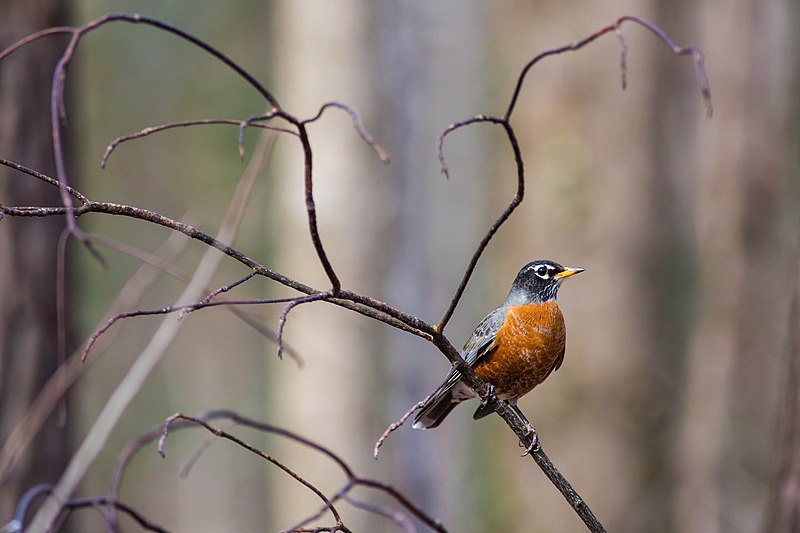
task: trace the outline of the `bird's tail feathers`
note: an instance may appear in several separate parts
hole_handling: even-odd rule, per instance
[[[437,427],[461,400],[457,400],[454,398],[452,386],[451,387],[434,396],[420,411],[415,417],[413,427],[415,429],[431,429]]]

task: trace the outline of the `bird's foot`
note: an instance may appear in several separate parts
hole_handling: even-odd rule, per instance
[[[495,388],[492,384],[487,384],[487,392],[486,397],[482,399],[480,404],[482,408],[487,405],[493,401],[497,398]]]
[[[526,446],[522,440],[518,443],[521,447],[525,447],[525,451],[521,455],[522,458],[528,455],[532,452],[538,451],[540,448],[540,442],[538,434],[533,426],[530,422],[527,422],[526,427],[528,431],[528,435],[530,438],[530,445]]]

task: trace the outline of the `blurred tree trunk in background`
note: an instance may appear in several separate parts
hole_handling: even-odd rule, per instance
[[[678,453],[674,455],[680,490],[674,515],[678,521],[678,531],[730,531],[732,523],[742,531],[755,531],[762,522],[767,492],[764,488],[773,461],[775,424],[782,410],[776,408],[788,331],[798,326],[787,321],[794,267],[790,244],[796,231],[797,167],[791,156],[797,141],[786,133],[797,130],[796,114],[791,112],[796,103],[797,70],[793,31],[797,20],[796,8],[784,0],[770,0],[762,3],[736,2],[724,10],[699,11],[694,3],[663,2],[662,12],[677,17],[674,27],[687,35],[696,35],[708,58],[731,55],[731,43],[736,43],[736,68],[714,68],[714,60],[709,60],[715,103],[715,120],[725,121],[725,128],[712,128],[696,119],[695,124],[673,129],[672,138],[685,138],[698,129],[703,137],[710,137],[705,149],[692,151],[694,163],[686,167],[690,180],[705,175],[705,184],[694,193],[700,292],[696,296],[696,309],[687,309],[694,328],[686,369]]]
[[[794,265],[796,269],[792,304],[788,321],[790,336],[787,348],[783,395],[779,409],[779,436],[774,456],[778,470],[770,488],[764,523],[764,533],[792,533],[800,530],[800,326],[800,272],[797,267],[800,263],[800,249],[796,246]]]
[[[491,186],[491,178],[482,171],[487,151],[476,131],[451,136],[444,151],[454,164],[452,180],[444,180],[435,152],[436,135],[448,124],[467,117],[480,110],[483,82],[480,69],[485,28],[481,24],[482,5],[474,1],[448,1],[432,4],[391,0],[375,2],[375,75],[379,90],[376,96],[382,119],[379,136],[387,142],[392,156],[390,192],[387,198],[388,222],[384,240],[392,245],[387,249],[386,266],[381,271],[384,297],[391,303],[434,324],[440,320],[456,288],[471,253],[484,229],[485,193]],[[388,479],[440,517],[454,530],[470,529],[463,513],[467,443],[460,431],[453,431],[456,415],[448,420],[451,431],[410,432],[410,424],[393,435],[381,460],[389,462]],[[437,352],[413,337],[384,330],[380,381],[385,384],[381,419],[384,426],[429,393],[443,380],[450,366]],[[459,314],[445,332],[459,348],[468,329],[461,327],[464,318],[473,322],[487,304],[470,305],[479,282],[473,278],[470,297],[459,308]]]
[[[319,4],[281,3],[275,17],[281,21],[275,48],[280,59],[284,49],[293,53],[278,61],[276,76],[277,93],[287,109],[310,116],[321,102],[337,100],[357,106],[370,130],[391,155],[391,166],[380,165],[343,116],[331,113],[310,128],[315,157],[317,206],[323,243],[338,243],[327,250],[346,287],[374,295],[434,323],[446,308],[469,256],[464,252],[478,244],[483,200],[475,189],[489,186],[477,179],[478,140],[450,144],[448,152],[458,163],[457,181],[447,182],[441,175],[435,153],[435,137],[449,122],[475,113],[480,37],[477,3],[450,2],[436,7],[387,0],[372,5],[353,0],[345,7],[338,5],[325,10]],[[445,375],[450,365],[422,340],[395,332],[323,305],[299,307],[291,320],[306,319],[316,333],[293,339],[290,319],[286,336],[306,357],[308,364],[296,378],[282,378],[274,390],[276,395],[296,398],[287,424],[305,420],[304,427],[316,428],[318,438],[363,471],[375,470],[425,508],[440,512],[441,495],[451,493],[463,454],[445,453],[436,433],[410,432],[410,424],[390,437],[378,463],[371,460],[371,445],[389,423],[426,395]],[[298,161],[286,159],[277,207],[283,212],[282,261],[288,271],[323,288],[327,284],[309,245]],[[290,488],[275,509],[290,515],[303,495]],[[354,530],[380,530],[386,527],[385,519],[361,514],[365,521]],[[420,454],[415,442],[440,443],[436,455]],[[437,69],[441,55],[426,53],[443,47],[447,48],[448,70]],[[346,394],[327,394],[334,383],[346,383]],[[336,61],[320,63],[320,56],[334,49]],[[462,216],[466,202],[474,205],[469,217]],[[319,391],[300,397],[297,390]],[[450,522],[461,511],[453,507]],[[449,17],[457,9],[461,17]]]
[[[57,243],[63,226],[63,218],[53,217],[34,220],[5,218],[0,226],[0,357],[0,442],[4,442],[20,420],[45,382],[57,369],[56,282]],[[0,75],[0,156],[55,176],[49,123],[49,98],[53,69],[64,45],[64,37],[49,37],[18,52],[4,61]],[[11,474],[10,478],[0,482],[0,522],[12,516],[14,507],[22,493],[36,484],[56,481],[70,453],[67,430],[56,425],[55,417],[50,418]],[[48,2],[0,1],[0,49],[32,32],[66,23],[68,1],[56,0]],[[6,205],[59,205],[57,190],[2,166],[0,170],[0,202]]]
[[[368,421],[373,405],[369,396],[374,355],[369,351],[370,324],[362,318],[327,305],[312,304],[297,307],[288,320],[284,338],[304,357],[305,364],[300,372],[287,360],[270,384],[271,404],[276,422],[332,449],[360,473],[371,463],[371,441],[355,437],[380,434],[369,430]],[[367,129],[374,132],[374,116],[370,103],[370,83],[362,83],[369,68],[367,19],[370,14],[363,0],[348,0],[334,4],[289,1],[279,2],[275,8],[274,59],[274,91],[285,109],[300,117],[312,117],[323,103],[336,100],[355,107],[364,117]],[[350,117],[336,110],[329,110],[321,120],[309,126],[314,158],[314,190],[321,240],[345,288],[374,294],[375,267],[382,259],[373,252],[379,248],[380,218],[376,217],[377,200],[386,180],[379,165],[371,165],[376,157],[353,129]],[[292,137],[280,139],[278,166],[273,206],[280,229],[270,237],[279,251],[277,268],[322,290],[330,287],[311,244],[305,207],[301,148]],[[272,529],[282,529],[294,523],[320,504],[303,486],[278,478],[274,480],[282,490],[273,493]],[[330,469],[330,461],[288,442],[280,448],[288,464],[303,464],[312,482],[319,487],[337,487],[342,480],[341,472]],[[376,530],[368,525],[371,515],[357,512],[348,524],[356,531]]]

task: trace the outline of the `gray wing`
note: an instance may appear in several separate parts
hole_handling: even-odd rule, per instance
[[[413,427],[417,429],[437,427],[459,402],[469,398],[458,394],[454,394],[454,387],[461,379],[461,373],[453,368],[448,376],[447,380],[421,409],[415,418]],[[494,347],[494,341],[496,333],[502,325],[505,318],[506,307],[502,306],[485,317],[479,324],[472,335],[463,348],[462,355],[467,363],[473,366],[487,353]]]
[[[462,356],[469,365],[474,367],[480,359],[494,347],[494,340],[497,332],[504,322],[506,314],[506,306],[503,305],[493,311],[480,322],[467,342],[462,349]],[[461,373],[454,368],[451,372],[449,377],[442,389],[444,390],[452,388],[461,378]]]

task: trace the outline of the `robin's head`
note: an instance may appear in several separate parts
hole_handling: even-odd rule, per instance
[[[558,289],[565,278],[584,271],[581,267],[565,267],[551,260],[538,260],[525,265],[517,275],[512,285],[509,295],[509,299],[527,302],[537,302],[555,299]]]

